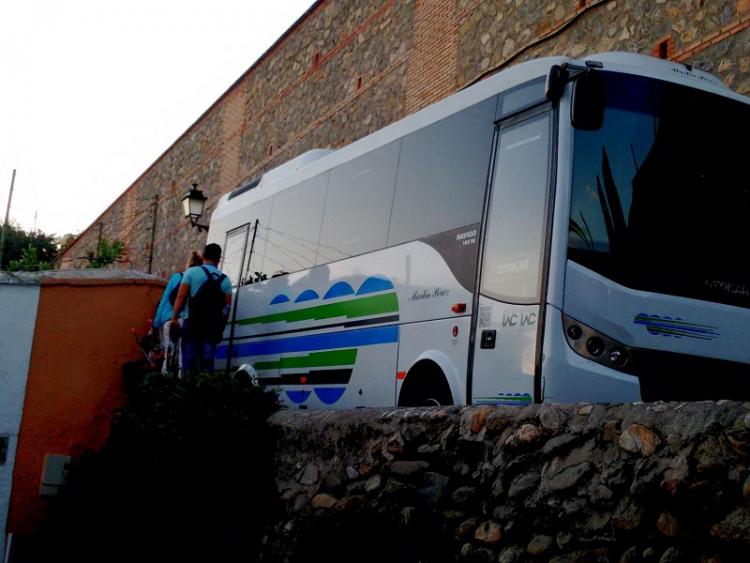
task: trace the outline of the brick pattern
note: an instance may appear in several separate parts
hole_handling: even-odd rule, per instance
[[[652,51],[652,55],[657,58],[666,59],[673,59],[675,54],[675,46],[674,39],[670,34],[657,40]]]
[[[708,37],[733,24],[738,16],[737,0],[713,2],[697,0],[655,2],[651,0],[592,0],[588,2],[540,0],[457,0],[459,6],[458,25],[458,87],[463,86],[492,71],[501,69],[510,64],[543,56],[562,55],[577,57],[591,53],[618,50],[651,54],[655,44],[667,37],[674,42],[675,58],[689,45],[696,41],[702,42]]]
[[[193,181],[209,196],[206,219],[222,194],[311,148],[343,146],[448,95],[464,86],[507,66],[536,57],[561,54],[579,57],[588,53],[621,50],[652,54],[659,42],[667,41],[667,56],[719,75],[728,85],[742,93],[750,93],[750,1],[663,0],[427,0],[319,0],[302,21],[288,33],[172,145],[79,237],[62,258],[62,268],[86,265],[85,254],[95,248],[99,236],[122,239],[129,250],[117,266],[147,270],[155,197],[159,196],[152,272],[165,275],[182,266],[190,250],[201,248],[206,235],[191,228],[182,216],[181,199]]]
[[[406,93],[406,112],[412,113],[454,92],[456,75],[455,71],[457,60],[457,39],[455,31],[455,0],[415,0],[414,35],[414,47],[408,62]]]
[[[684,60],[697,68],[709,72],[718,76],[722,81],[733,89],[745,95],[750,95],[750,29],[745,28],[724,40],[716,42],[709,42],[699,53],[692,53]]]
[[[744,16],[739,16],[728,24],[716,30],[704,37],[684,47],[680,53],[675,58],[681,61],[687,61],[695,57],[705,50],[726,40],[744,30],[750,27],[750,13],[747,13],[747,8],[743,9]]]
[[[244,110],[245,96],[242,88],[236,88],[230,92],[226,98],[222,114],[221,129],[221,157],[219,161],[219,189],[224,186],[233,186],[237,184],[240,178],[240,141],[242,132],[246,126],[246,119]]]
[[[241,169],[245,178],[250,178],[295,156],[305,150],[320,147],[337,147],[352,141],[404,115],[402,85],[394,93],[391,75],[403,64],[409,44],[403,39],[411,26],[413,7],[408,3],[391,1],[384,2],[357,2],[356,14],[370,4],[366,17],[352,18],[350,14],[336,13],[328,16],[341,18],[347,28],[340,41],[326,51],[324,41],[315,45],[321,50],[304,49],[303,62],[279,69],[273,76],[281,84],[266,96],[260,94],[267,86],[262,76],[251,77],[246,109],[249,122],[243,134],[241,153]],[[375,106],[369,109],[355,103],[373,87],[377,89]],[[307,64],[305,74],[297,78],[295,68]],[[316,53],[321,53],[317,64],[311,64]]]

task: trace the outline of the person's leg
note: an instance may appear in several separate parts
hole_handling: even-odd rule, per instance
[[[175,345],[177,356],[178,363],[178,376],[180,379],[184,378],[183,358],[182,347],[182,339],[181,337],[177,339]],[[183,320],[178,318],[178,322],[181,328],[181,333],[182,335]]]
[[[213,372],[214,368],[216,353],[217,347],[217,343],[213,342],[209,344],[207,351],[207,356],[209,360],[209,363],[211,367],[211,372]]]
[[[189,376],[200,370],[201,353],[199,348],[200,343],[191,337],[189,327],[189,320],[183,321],[183,330],[181,336],[181,345],[183,364],[183,376]]]
[[[203,343],[203,371],[210,373],[214,373],[214,364],[216,352],[216,343],[205,341]]]
[[[162,375],[168,375],[168,369],[172,344],[169,333],[169,326],[172,321],[167,321],[161,328],[159,331],[160,340],[164,354],[161,371]]]

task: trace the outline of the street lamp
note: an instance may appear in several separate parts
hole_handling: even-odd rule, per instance
[[[205,202],[208,198],[204,195],[202,191],[197,189],[198,184],[193,182],[192,187],[182,199],[184,213],[186,218],[188,218],[192,226],[198,228],[199,232],[204,230],[208,231],[208,226],[199,224],[198,221],[203,213]]]

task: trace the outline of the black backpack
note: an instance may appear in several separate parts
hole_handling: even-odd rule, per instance
[[[224,314],[226,303],[225,294],[221,286],[226,274],[212,273],[204,266],[200,266],[208,278],[199,288],[195,295],[190,297],[188,307],[188,332],[197,339],[217,343],[221,341],[227,318]]]
[[[172,306],[174,306],[180,287],[183,276],[182,272],[177,274],[180,276],[180,283],[177,284],[170,293],[169,297],[169,301]]]

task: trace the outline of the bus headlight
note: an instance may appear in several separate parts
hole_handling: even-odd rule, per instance
[[[601,356],[605,349],[605,346],[603,341],[600,337],[596,336],[590,336],[586,341],[586,350],[591,356],[596,357]]]
[[[563,315],[563,322],[567,343],[577,354],[597,363],[622,372],[633,373],[630,348],[615,340],[570,317]]]

